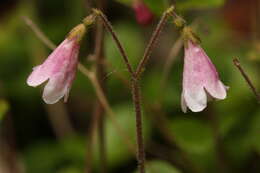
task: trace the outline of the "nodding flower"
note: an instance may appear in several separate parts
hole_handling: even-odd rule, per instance
[[[86,28],[84,24],[80,24],[71,30],[71,31],[65,39],[48,57],[41,65],[34,67],[32,72],[26,81],[29,86],[35,87],[47,81],[48,81],[44,88],[42,97],[44,101],[48,104],[53,104],[59,101],[63,96],[65,101],[67,101],[72,84],[76,74],[78,62],[78,55],[80,47],[80,42],[86,32]]]
[[[200,46],[199,43],[191,39],[187,39],[185,43],[184,62],[183,82],[182,99],[181,103],[183,112],[187,112],[187,107],[194,112],[199,112],[206,108],[207,104],[208,96],[212,98],[221,99],[225,99],[227,95],[226,91],[227,87],[221,82],[217,71],[210,59],[205,52]]]

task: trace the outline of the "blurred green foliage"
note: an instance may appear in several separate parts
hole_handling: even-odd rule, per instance
[[[158,160],[153,160],[155,161],[151,161],[147,163],[147,173],[155,173],[159,172],[168,173],[181,173],[178,169],[166,162],[165,162]],[[136,173],[139,171],[134,172]]]
[[[245,81],[232,63],[232,57],[239,57],[243,66],[257,88],[260,89],[259,68],[259,63],[247,58],[248,50],[252,50],[251,33],[244,37],[233,31],[225,17],[223,17],[221,7],[226,4],[224,0],[176,0],[176,9],[190,23],[195,20],[199,20],[198,29],[198,34],[202,40],[202,46],[215,64],[224,83],[229,87],[227,100],[210,102],[205,112],[182,114],[180,107],[180,100],[183,60],[183,50],[179,53],[164,87],[161,86],[163,66],[167,61],[168,54],[173,45],[166,40],[174,40],[179,37],[179,32],[171,27],[172,21],[168,22],[169,26],[164,30],[145,72],[141,83],[144,119],[144,128],[145,144],[147,148],[147,173],[172,173],[189,172],[177,164],[181,154],[180,149],[187,153],[187,157],[203,172],[222,172],[219,162],[219,155],[225,157],[223,162],[227,165],[229,172],[241,173],[246,172],[259,173],[260,169],[258,165],[260,161],[260,107]],[[25,81],[33,66],[42,62],[51,51],[39,40],[21,18],[21,16],[27,16],[32,19],[55,44],[59,44],[71,28],[81,21],[83,17],[89,13],[85,8],[85,1],[57,1],[46,0],[42,1],[17,1],[0,19],[1,23],[0,32],[0,94],[4,96],[5,100],[0,100],[0,121],[8,111],[13,115],[14,135],[17,142],[17,150],[27,173],[80,173],[85,169],[87,151],[90,143],[89,138],[96,98],[94,90],[88,79],[79,72],[73,85],[70,97],[65,110],[69,115],[69,119],[77,134],[60,139],[56,137],[45,105],[41,99],[41,89],[28,87]],[[107,82],[106,90],[108,99],[116,116],[117,121],[128,136],[131,143],[135,146],[135,117],[129,87],[123,80],[130,80],[118,50],[110,36],[106,31],[105,36],[105,55],[107,63],[106,74],[103,79]],[[132,0],[117,0],[115,1],[108,1],[107,14],[126,50],[132,64],[136,68],[155,25],[145,27],[139,26],[134,19],[134,12],[131,8]],[[136,172],[136,163],[134,154],[130,151],[118,132],[108,115],[105,115],[105,129],[107,149],[108,172]],[[93,53],[94,41],[94,26],[84,41],[80,52],[80,61],[90,68],[95,63],[86,58]],[[170,5],[172,1],[144,0],[157,16],[156,21],[161,13]],[[100,171],[100,164],[98,140],[95,140],[92,151],[93,155],[92,166],[95,173]],[[154,155],[150,148],[153,142],[165,147],[167,157],[176,158],[171,161]],[[176,145],[171,145],[165,140],[158,127],[169,125],[169,137],[175,139]],[[2,121],[0,128],[1,136],[9,135],[9,128],[5,129],[2,125],[7,122]],[[160,124],[153,118],[163,116],[167,120],[167,124]],[[218,150],[218,139],[221,143],[222,151]],[[216,122],[212,122],[209,115],[214,116]],[[176,151],[174,156],[171,151]],[[92,139],[98,139],[95,135]]]
[[[0,98],[0,122],[2,120],[4,116],[7,112],[9,110],[9,106],[8,102],[4,101],[6,100],[1,100]]]
[[[220,7],[225,4],[225,0],[184,0],[182,1],[177,1],[175,7],[179,10],[185,10],[196,9],[200,9],[215,8]],[[161,1],[155,0],[144,0],[144,1],[155,14],[160,15],[162,14],[165,9],[167,9],[171,3],[167,0],[159,0]],[[128,6],[132,6],[133,2],[132,0],[115,0],[117,1]]]

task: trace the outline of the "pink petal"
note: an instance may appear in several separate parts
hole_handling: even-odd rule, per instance
[[[220,81],[215,81],[217,82],[212,83],[214,82],[210,83],[207,83],[205,87],[209,94],[213,97],[219,99],[225,99],[227,95],[226,90],[226,86]]]
[[[183,78],[183,91],[182,108],[185,113],[186,111],[186,106],[194,112],[198,112],[203,110],[207,105],[207,95],[206,90],[213,98],[222,99],[226,98],[226,88],[223,84],[219,79],[218,73],[215,67],[209,58],[201,47],[189,41],[187,47],[185,47],[184,67]]]
[[[59,71],[62,66],[63,63],[68,63],[67,57],[71,54],[72,48],[75,43],[74,44],[74,40],[71,40],[65,39],[49,56],[44,62],[44,63],[40,65],[33,68],[33,71],[27,80],[27,84],[34,87],[39,85],[46,81],[52,74],[58,71]]]

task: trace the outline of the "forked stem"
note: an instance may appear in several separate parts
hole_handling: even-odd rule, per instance
[[[139,80],[147,62],[150,57],[152,50],[153,49],[158,38],[168,18],[174,9],[174,7],[173,6],[166,10],[166,11],[163,15],[153,34],[151,39],[145,51],[144,55],[137,68],[136,71],[134,71],[127,56],[126,52],[123,47],[116,34],[112,26],[105,15],[99,10],[95,9],[93,10],[95,14],[101,18],[107,31],[112,35],[112,37],[116,44],[121,54],[126,65],[127,69],[131,76],[132,92],[133,101],[135,109],[136,119],[136,124],[137,146],[137,154],[138,166],[140,173],[145,173],[145,151],[142,126],[142,118],[141,97],[141,93],[140,89]]]

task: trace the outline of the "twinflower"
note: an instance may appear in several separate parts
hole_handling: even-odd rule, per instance
[[[183,79],[182,102],[181,100],[182,109],[185,113],[187,111],[187,107],[194,112],[199,112],[206,108],[208,98],[225,99],[227,94],[226,91],[227,87],[220,81],[219,75],[215,67],[205,52],[199,44],[199,42],[193,34],[188,28],[184,28],[184,35],[185,45],[184,52],[184,66]]]
[[[35,67],[30,75],[27,80],[27,84],[30,86],[35,87],[47,81],[48,81],[44,88],[42,97],[44,101],[48,104],[53,104],[60,100],[63,96],[65,101],[67,101],[72,84],[76,74],[78,61],[78,55],[80,47],[80,42],[84,35],[86,30],[85,26],[83,24],[79,24],[79,25],[72,29],[71,31],[65,39],[49,56],[42,64]]]

